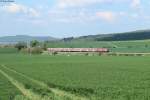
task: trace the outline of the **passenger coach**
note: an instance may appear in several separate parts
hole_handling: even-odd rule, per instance
[[[48,48],[48,52],[97,52],[104,53],[109,52],[109,49],[105,48]]]

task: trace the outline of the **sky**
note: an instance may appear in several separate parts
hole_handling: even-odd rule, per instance
[[[63,37],[69,37],[73,36],[75,37],[85,35],[103,34],[112,33],[131,31],[137,30],[150,29],[150,0],[15,0],[14,2],[8,3],[4,2],[6,3],[0,1],[0,36],[17,35],[22,35],[45,36],[49,36],[62,38]]]

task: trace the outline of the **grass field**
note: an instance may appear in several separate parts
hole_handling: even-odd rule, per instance
[[[0,54],[11,54],[18,53],[18,50],[17,49],[12,47],[13,48],[8,48],[10,47],[6,48],[0,48]]]
[[[0,85],[0,100],[9,100],[8,97],[13,89],[13,95],[17,95],[21,93],[24,95],[24,98],[29,98],[32,100],[39,100],[34,98],[40,98],[40,100],[49,100],[49,98],[52,100],[149,100],[150,98],[150,71],[149,73],[150,67],[149,56],[138,57],[138,56],[134,57],[128,56],[129,57],[119,56],[90,56],[92,57],[86,56],[57,56],[39,55],[35,55],[29,56],[31,55],[11,54],[0,54],[0,83],[3,85]],[[22,99],[17,99],[20,100]]]
[[[64,42],[52,42],[48,43],[48,47],[54,48],[58,48],[60,47],[64,48],[65,47],[78,48],[82,47],[81,48],[89,47],[87,48],[95,48],[100,47],[101,49],[101,47],[105,48],[109,48],[111,52],[132,52],[130,53],[135,52],[133,53],[138,52],[136,53],[140,52],[144,52],[145,53],[150,52],[150,40],[146,40],[130,41],[112,41],[108,42],[100,41],[80,41],[82,40],[78,41]]]

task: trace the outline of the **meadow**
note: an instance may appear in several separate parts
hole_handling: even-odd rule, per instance
[[[8,48],[0,48],[0,54],[11,54],[18,53],[18,50],[16,48],[10,47],[6,47]]]
[[[150,70],[149,63],[150,56],[66,56],[60,56],[38,55],[34,55],[12,54],[0,54],[0,85],[0,100],[9,100],[8,98],[11,93],[13,93],[14,100],[150,100]],[[25,95],[20,97],[20,94]]]

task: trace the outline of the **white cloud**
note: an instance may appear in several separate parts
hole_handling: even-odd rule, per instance
[[[28,15],[31,17],[38,17],[39,16],[39,12],[33,8],[22,5],[13,3],[11,3],[11,4],[5,7],[4,6],[4,11],[8,12],[9,13],[13,13],[14,14],[19,13],[23,14]]]
[[[131,9],[130,6],[134,7],[135,8],[139,7],[141,5],[141,1],[139,0],[57,0],[56,4],[54,4],[54,9],[52,6],[52,8],[45,6],[39,6],[39,10],[37,7],[37,9],[27,6],[13,3],[8,6],[7,6],[4,8],[7,12],[15,14],[18,13],[20,13],[27,16],[23,17],[22,16],[20,17],[27,19],[31,17],[31,19],[37,17],[38,21],[34,21],[38,23],[42,23],[41,18],[48,21],[52,21],[65,22],[69,23],[70,22],[84,22],[95,21],[99,20],[107,22],[112,22],[114,21],[121,16],[122,17],[129,16],[127,13],[119,11],[121,12],[115,12],[115,10],[109,11],[107,9],[95,8],[96,9],[90,8],[90,5],[92,5],[92,7],[96,4],[104,5],[108,5],[112,3],[122,4],[127,3],[126,5]],[[74,9],[69,9],[69,8],[73,8]],[[135,14],[134,17],[136,17]],[[47,10],[50,9],[49,11]],[[59,8],[61,9],[58,9]],[[77,9],[78,8],[80,9]],[[41,9],[43,10],[40,10]],[[42,12],[39,12],[40,11]]]
[[[141,5],[141,0],[132,0],[131,6],[134,8],[139,8]]]
[[[38,17],[39,16],[39,12],[32,8],[30,8],[29,7],[28,12],[30,16]]]
[[[104,4],[105,2],[105,4],[120,3],[124,4],[125,3],[129,3],[129,6],[131,3],[131,6],[136,7],[140,5],[140,0],[57,0],[57,4],[56,4],[58,8],[62,8],[77,7],[83,7],[95,4]]]
[[[12,3],[12,4],[9,5],[4,8],[4,10],[8,11],[6,12],[14,13],[18,13],[23,11],[24,13],[26,9],[26,7],[24,7],[24,6]]]
[[[81,23],[79,22],[84,22],[91,21],[93,16],[88,12],[81,11],[75,12],[71,12],[63,10],[57,11],[58,10],[54,11],[50,11],[49,13],[49,16],[52,21],[61,22],[70,23],[77,22]]]
[[[62,8],[75,7],[81,7],[90,5],[98,3],[107,3],[105,2],[110,3],[114,1],[112,0],[58,0],[57,5],[57,7]],[[121,0],[116,0],[119,1]]]
[[[69,18],[72,19],[76,20],[77,19],[83,21],[81,20],[86,21],[84,20],[90,18],[88,19],[93,20],[91,21],[100,19],[104,21],[111,22],[115,21],[118,18],[130,16],[126,13],[122,11],[118,12],[112,11],[107,11],[107,9],[99,9],[101,8],[97,9],[97,8],[92,11],[87,11],[86,13],[81,10],[82,11],[78,11],[76,10],[83,9],[85,9],[90,10],[90,6],[95,7],[93,6],[97,4],[101,5],[105,5],[112,6],[109,4],[114,4],[127,5],[125,6],[129,8],[127,9],[137,9],[139,10],[135,12],[140,12],[139,7],[141,10],[141,0],[57,0],[55,7],[56,7],[55,10],[61,11],[65,10],[63,11],[68,11],[67,13],[62,16],[65,16],[68,22]],[[77,11],[77,12],[75,17],[70,14],[75,11]],[[82,16],[80,15],[79,14],[79,13],[83,13]],[[68,19],[68,13],[71,17],[71,18],[69,17]],[[95,12],[96,10],[96,14],[95,16]],[[92,14],[89,13],[93,12],[92,13]],[[135,14],[134,17],[136,17]],[[61,9],[56,9],[59,8]],[[98,11],[101,10],[103,11]],[[57,15],[60,16],[62,15]],[[85,20],[87,21],[89,20]],[[133,8],[130,8],[131,7]]]
[[[83,10],[76,12],[72,12],[64,10],[56,11],[58,10],[49,12],[49,18],[53,21],[59,22],[72,23],[86,23],[98,21],[103,21],[109,23],[111,23],[115,21],[118,16],[122,16],[121,15],[118,11],[118,14],[117,12],[107,11],[92,11],[94,12],[90,11]]]
[[[97,17],[103,20],[110,22],[114,21],[116,18],[116,17],[115,13],[108,11],[104,11],[102,12],[97,12],[96,15]]]

